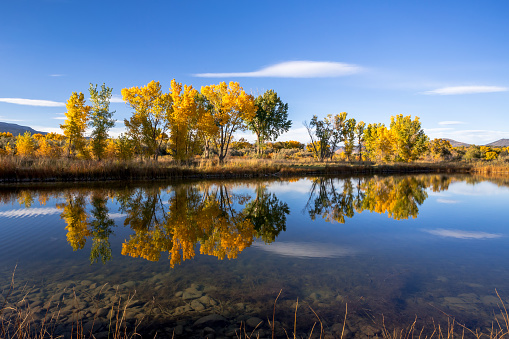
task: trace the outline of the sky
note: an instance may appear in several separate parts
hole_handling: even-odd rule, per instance
[[[159,81],[167,93],[172,79],[196,88],[225,81],[238,81],[246,92],[256,95],[273,88],[288,106],[293,128],[278,139],[308,142],[309,138],[303,124],[315,115],[319,117],[344,112],[358,121],[389,124],[391,115],[419,116],[423,128],[430,138],[448,138],[468,143],[483,144],[509,137],[509,19],[509,1],[394,1],[390,0],[328,1],[139,1],[18,0],[0,2],[0,121],[29,126],[37,130],[61,132],[58,125],[64,123],[65,103],[73,92],[83,92],[88,97],[89,83],[113,87],[112,109],[118,122],[111,132],[114,136],[124,131],[123,120],[133,113],[121,99],[121,88],[145,85],[153,80]],[[236,135],[252,141],[256,137],[248,132]]]

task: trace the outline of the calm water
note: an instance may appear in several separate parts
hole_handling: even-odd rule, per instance
[[[103,317],[119,297],[134,296],[127,318],[132,323],[140,319],[161,337],[182,329],[191,331],[195,320],[212,313],[224,316],[228,321],[217,337],[224,335],[235,325],[252,317],[271,320],[274,301],[278,295],[276,319],[292,328],[295,304],[299,299],[298,323],[303,332],[316,320],[308,305],[319,315],[327,329],[331,330],[343,321],[348,302],[348,329],[353,333],[368,333],[367,324],[380,324],[383,314],[386,324],[411,324],[417,315],[418,322],[447,321],[447,314],[470,328],[487,328],[499,313],[497,291],[504,300],[509,299],[509,188],[502,183],[471,177],[417,176],[295,179],[291,180],[206,182],[180,184],[155,183],[124,186],[43,186],[38,189],[0,188],[0,287],[5,298],[15,266],[15,292],[9,295],[9,303],[24,297],[35,312],[34,321],[39,321],[48,300],[61,301],[60,309],[79,302],[83,317]],[[60,319],[71,323],[73,317],[69,310]]]

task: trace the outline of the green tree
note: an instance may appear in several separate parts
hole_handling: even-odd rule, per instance
[[[347,113],[343,112],[333,116],[330,114],[326,116],[323,120],[318,120],[318,118],[315,114],[308,125],[306,122],[304,124],[311,139],[310,147],[311,147],[316,157],[322,161],[327,157],[332,158],[339,142],[343,141],[343,131]]]
[[[346,120],[342,131],[342,139],[344,142],[344,152],[347,157],[347,160],[350,161],[350,157],[353,151],[355,138],[355,134],[356,120],[353,118],[349,118],[351,119]]]
[[[363,121],[360,121],[355,127],[355,134],[357,139],[358,145],[358,157],[359,161],[362,161],[362,150],[365,139],[365,138],[364,134],[366,125]]]
[[[259,95],[255,100],[256,110],[255,115],[251,120],[247,121],[247,128],[257,135],[257,148],[258,154],[261,154],[262,146],[265,141],[274,141],[283,133],[288,131],[292,124],[292,120],[288,120],[288,104],[283,102],[277,94],[276,92],[271,89],[266,91],[263,95]]]
[[[395,116],[391,116],[391,120],[390,129],[393,133],[395,138],[395,160],[408,162],[416,159],[425,152],[428,140],[428,139],[421,127],[421,124],[417,116],[413,121],[410,116],[404,116],[402,114]]]
[[[115,122],[112,117],[115,111],[110,112],[109,109],[110,100],[112,95],[112,88],[106,87],[104,83],[103,84],[100,91],[98,91],[97,86],[90,83],[89,93],[90,91],[90,99],[93,104],[91,111],[89,126],[93,128],[91,136],[92,136],[92,150],[95,157],[100,161],[104,156],[108,141],[108,130],[114,126]]]

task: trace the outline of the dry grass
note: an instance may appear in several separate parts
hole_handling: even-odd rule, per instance
[[[66,333],[62,333],[56,330],[64,323],[61,317],[61,308],[60,301],[50,299],[46,304],[46,309],[43,310],[44,316],[38,321],[34,321],[37,317],[35,312],[25,300],[26,296],[29,292],[26,286],[22,287],[23,297],[15,303],[9,303],[10,296],[14,290],[14,273],[13,273],[9,290],[4,294],[2,294],[3,300],[0,306],[0,338],[5,339],[51,339],[64,338],[78,339],[95,338],[94,326],[98,320],[97,314],[91,319],[85,319],[75,292],[73,301],[75,310],[73,313],[73,318],[71,328]],[[127,297],[125,301],[119,295],[116,302],[111,303],[108,321],[108,338],[115,339],[132,339],[136,337],[141,337],[136,331],[141,322],[136,322],[132,328],[129,328],[126,317],[128,307],[135,295]],[[50,305],[56,301],[56,306],[50,312]],[[91,325],[84,326],[85,321],[91,323]]]
[[[332,174],[385,174],[408,173],[469,173],[473,171],[477,173],[500,173],[509,174],[508,167],[480,167],[464,163],[436,163],[416,162],[410,163],[376,164],[368,162],[320,162],[307,158],[296,160],[285,159],[281,160],[271,159],[231,158],[224,165],[219,165],[217,160],[199,159],[187,164],[179,164],[166,157],[161,157],[160,161],[103,161],[68,159],[52,159],[36,158],[32,159],[8,156],[0,157],[0,182],[74,181],[143,180],[197,178],[235,178],[273,176],[298,176]]]

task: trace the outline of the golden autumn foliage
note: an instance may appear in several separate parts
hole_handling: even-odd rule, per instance
[[[67,111],[65,115],[66,118],[64,124],[60,125],[64,135],[67,139],[67,143],[68,155],[74,155],[78,152],[82,151],[86,145],[85,132],[89,118],[89,113],[92,107],[85,105],[85,101],[83,93],[79,93],[73,92],[66,104]]]
[[[252,120],[255,116],[256,108],[253,96],[247,94],[237,82],[231,82],[227,85],[224,81],[219,84],[201,87],[201,93],[205,98],[209,107],[208,111],[218,129],[217,133],[211,138],[215,144],[218,150],[220,163],[224,162],[234,132],[247,129],[246,121]]]
[[[172,99],[172,107],[169,118],[171,123],[170,147],[171,153],[176,160],[187,160],[200,152],[201,144],[206,134],[213,134],[217,128],[206,111],[199,106],[197,101],[198,91],[191,86],[183,85],[173,79],[171,82],[170,95]]]
[[[32,136],[30,132],[26,131],[23,135],[18,135],[18,136],[16,140],[16,151],[17,155],[24,157],[34,155],[35,149],[35,141]]]
[[[125,119],[124,122],[128,130],[127,132],[129,136],[134,142],[139,151],[141,152],[142,144],[147,148],[147,154],[157,160],[159,155],[161,145],[164,140],[161,136],[169,130],[171,126],[171,113],[172,97],[168,94],[163,93],[159,82],[152,81],[146,85],[148,86],[125,88],[121,91],[123,99],[134,110],[132,116],[129,120]]]
[[[84,196],[80,194],[75,195],[67,194],[65,203],[57,204],[57,208],[62,210],[60,216],[66,224],[67,236],[67,240],[73,249],[75,251],[83,248],[86,242],[86,238],[91,234],[88,228],[86,206],[86,200]]]

